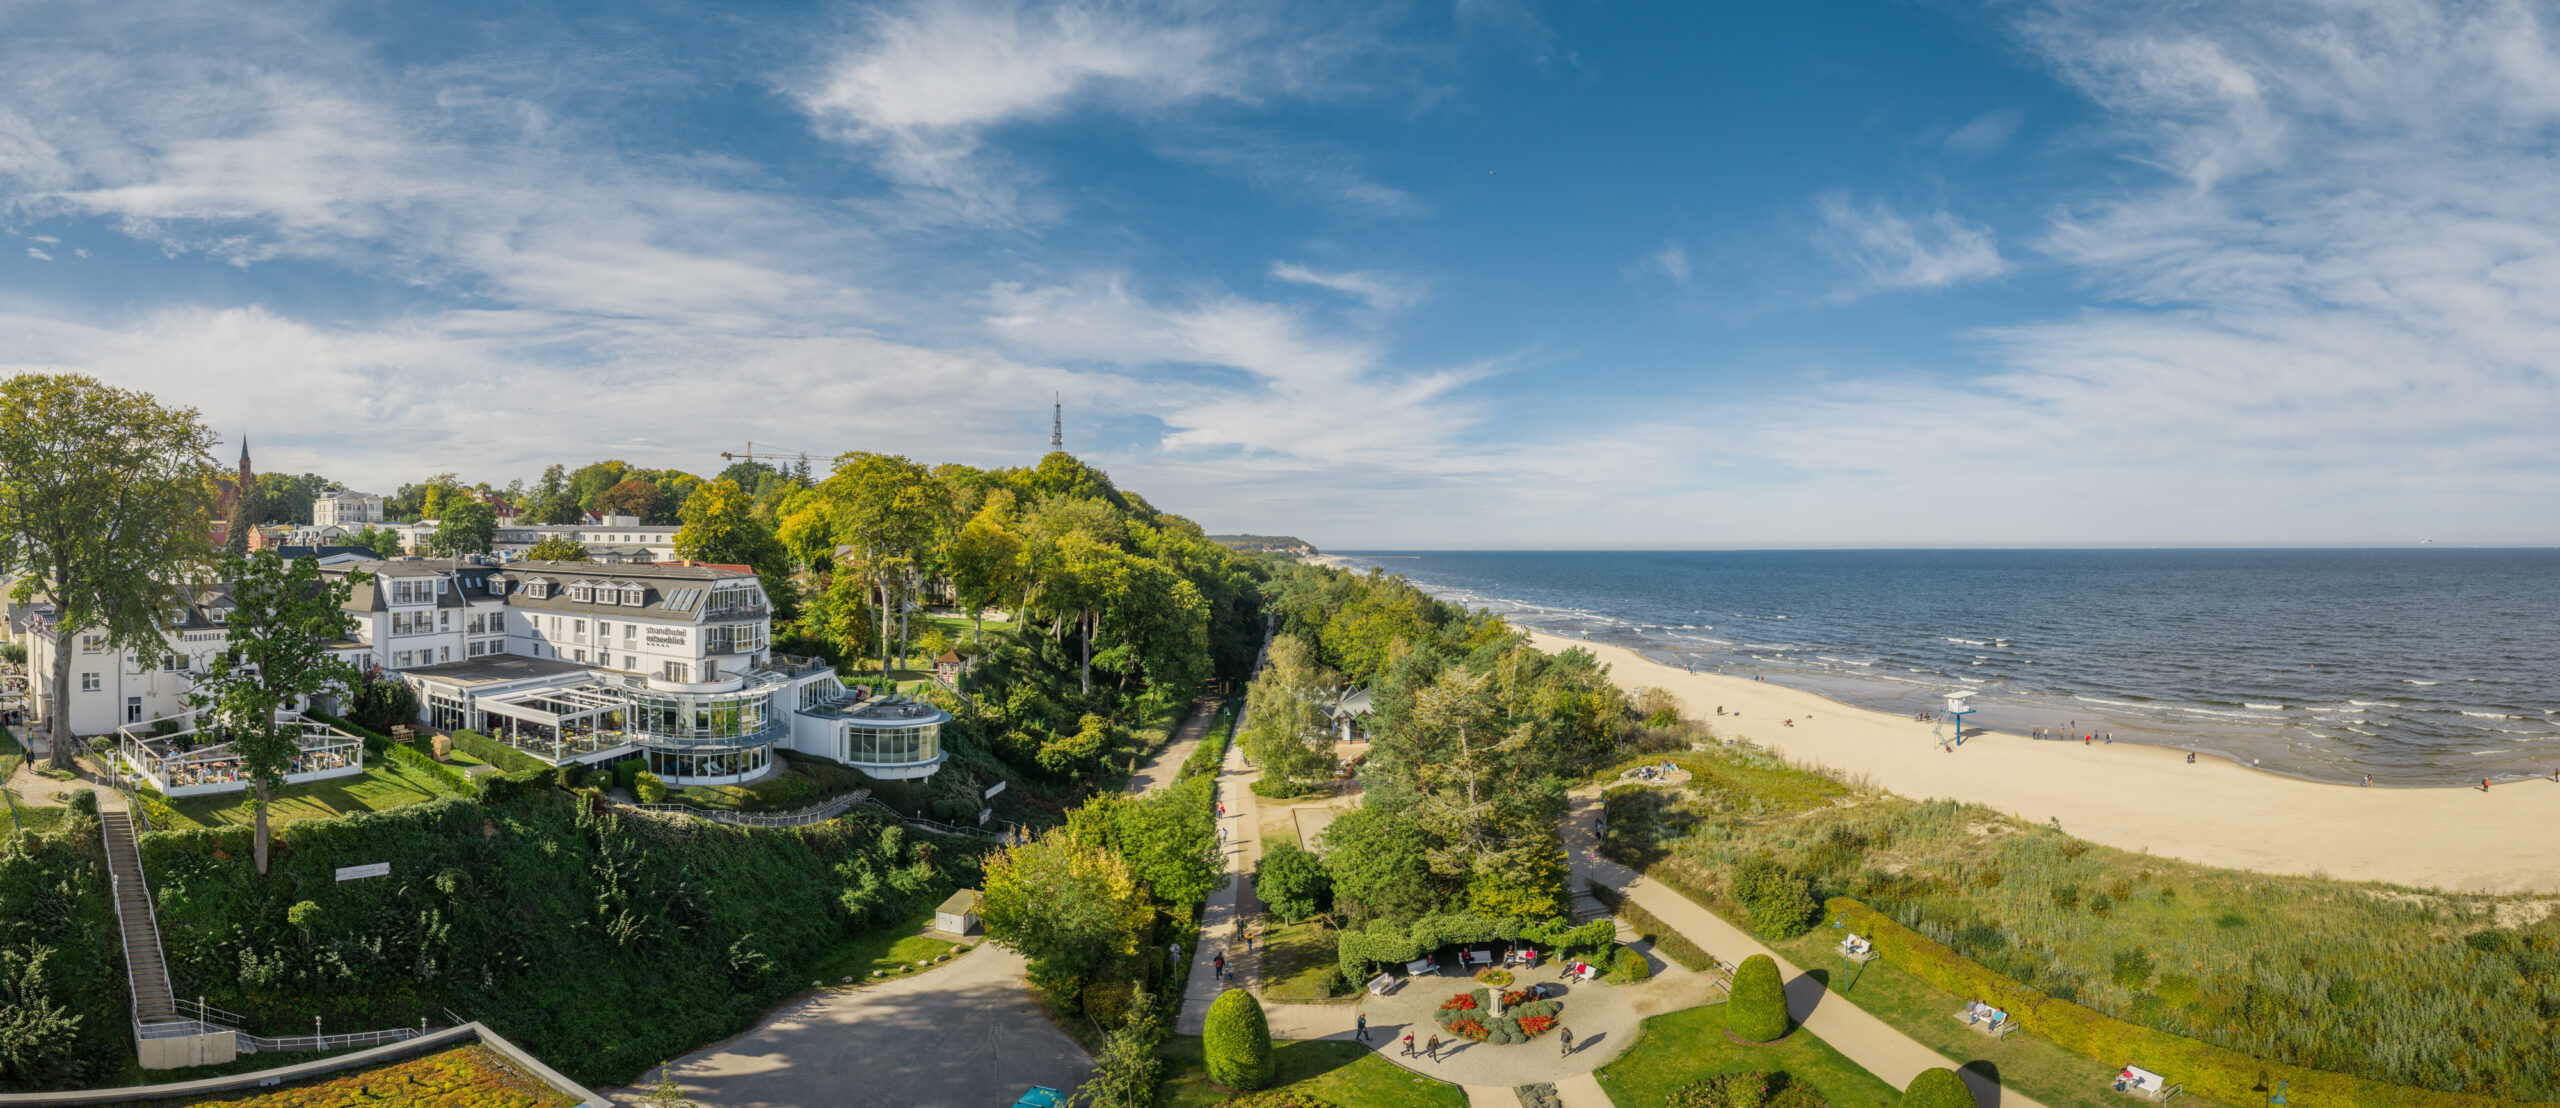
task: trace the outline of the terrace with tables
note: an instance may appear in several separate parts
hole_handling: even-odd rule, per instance
[[[192,714],[153,722],[127,725],[119,730],[118,752],[125,767],[167,797],[181,797],[245,790],[253,784],[233,743],[219,730],[201,729]],[[278,719],[297,745],[284,779],[288,785],[363,774],[363,740],[337,728],[287,712]],[[168,723],[176,723],[176,729],[154,733],[156,728]]]

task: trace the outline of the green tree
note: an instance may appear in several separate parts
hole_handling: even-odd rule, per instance
[[[1264,777],[1298,791],[1328,780],[1333,770],[1332,736],[1321,703],[1334,688],[1336,677],[1315,661],[1315,650],[1299,635],[1281,635],[1271,642],[1268,665],[1256,675],[1248,689],[1246,725],[1237,738],[1247,754],[1260,768]]]
[[[356,623],[343,609],[355,584],[370,576],[359,572],[334,580],[322,575],[316,559],[286,561],[268,549],[228,561],[234,608],[227,622],[226,651],[216,656],[189,693],[190,703],[227,733],[238,761],[251,778],[257,799],[254,808],[254,860],[261,875],[268,871],[269,839],[268,807],[297,753],[300,725],[281,725],[277,714],[325,690],[355,690],[362,674],[356,664],[335,655],[328,644],[351,637]]]
[[[1083,977],[1111,959],[1136,953],[1155,914],[1124,859],[1101,846],[1086,843],[1070,833],[1052,832],[1029,843],[1013,846],[990,858],[984,866],[981,918],[990,938],[1024,955],[1031,983],[1069,1010],[1077,1007]]]
[[[528,550],[525,557],[530,560],[562,562],[583,562],[589,560],[589,553],[582,544],[564,534],[549,534],[534,543]]]
[[[942,559],[959,599],[973,617],[973,640],[983,643],[983,609],[1018,593],[1022,542],[1005,524],[1005,513],[1012,501],[1010,494],[1002,494],[1002,504],[990,502],[948,542]]]
[[[666,493],[658,486],[648,481],[636,479],[625,479],[599,494],[592,509],[599,514],[626,515],[637,517],[645,521],[656,513]]]
[[[83,1018],[58,1002],[49,969],[55,949],[47,945],[28,948],[0,949],[0,1081],[23,1087],[40,1087],[64,1084],[85,1075],[88,1066],[81,1056],[78,1034]]]
[[[164,408],[146,393],[114,388],[82,375],[29,373],[0,380],[0,385],[0,507],[0,576],[16,576],[10,595],[23,604],[40,591],[55,604],[53,633],[60,637],[50,676],[51,765],[68,770],[75,750],[68,710],[73,646],[81,634],[102,634],[111,648],[127,650],[146,668],[170,653],[165,633],[169,613],[182,601],[184,586],[212,565],[209,509],[214,470],[209,451],[216,440],[193,409]]]
[[[526,506],[534,521],[552,525],[576,524],[582,521],[584,509],[570,488],[564,466],[555,464],[546,468],[530,496],[531,503]]]
[[[1223,991],[1213,1002],[1206,1017],[1203,1032],[1203,1058],[1209,1081],[1236,1090],[1258,1089],[1271,1079],[1273,1067],[1271,1037],[1264,1012],[1252,994],[1240,988]]]
[[[737,483],[724,479],[703,485],[686,501],[680,515],[681,526],[675,538],[676,553],[683,558],[715,563],[748,565],[767,578],[789,576],[790,556],[766,523],[755,515],[753,498]]]
[[[1217,847],[1214,810],[1210,804],[1210,779],[1201,776],[1143,798],[1101,794],[1069,814],[1068,828],[1083,841],[1100,845],[1126,860],[1134,876],[1158,899],[1176,905],[1198,904],[1225,883],[1224,860]],[[1097,726],[1100,719],[1087,717]]]
[[[1331,901],[1331,880],[1321,859],[1290,841],[1283,840],[1274,844],[1255,865],[1254,894],[1273,912],[1285,921],[1301,920],[1325,910]]]
[[[254,481],[244,483],[233,478],[224,482],[231,492],[229,509],[226,516],[226,547],[229,552],[236,554],[249,550],[249,537],[266,514],[258,483]]]
[[[307,473],[296,475],[269,473],[256,474],[263,511],[259,523],[313,524],[313,502],[321,495],[337,487],[335,483],[315,474]]]
[[[1423,830],[1404,813],[1384,806],[1364,804],[1343,813],[1327,826],[1318,842],[1336,901],[1358,925],[1381,919],[1401,925],[1433,910],[1439,899],[1428,857],[1429,841]]]
[[[450,557],[489,552],[493,545],[497,528],[496,512],[488,505],[463,495],[455,495],[444,502],[437,530],[421,544],[428,552],[437,556]]]
[[[389,528],[367,525],[343,540],[344,545],[360,547],[371,550],[382,558],[393,558],[402,556],[404,549],[398,534]]]
[[[864,579],[849,573],[835,575],[812,614],[815,635],[837,652],[849,670],[857,660],[868,657],[877,645],[869,604],[870,590]]]
[[[1775,961],[1768,956],[1756,954],[1745,959],[1735,970],[1726,1006],[1727,1029],[1734,1038],[1753,1043],[1769,1042],[1784,1037],[1790,1028],[1783,985]]]
[[[949,490],[923,467],[902,456],[855,452],[838,457],[835,471],[819,488],[832,516],[831,532],[837,541],[852,547],[860,568],[878,598],[884,676],[891,668],[893,651],[901,662],[904,654],[888,623],[893,612],[900,612],[922,577],[922,561],[936,546],[949,514]]]
[[[1902,1108],[1976,1108],[1976,1098],[1954,1069],[1938,1067],[1922,1070],[1908,1085],[1901,1101]]]

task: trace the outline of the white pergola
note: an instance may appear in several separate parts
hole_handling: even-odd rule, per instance
[[[547,686],[477,698],[475,705],[486,720],[485,729],[493,738],[555,763],[629,744],[622,730],[623,714],[628,706],[628,698],[606,686],[590,684]]]

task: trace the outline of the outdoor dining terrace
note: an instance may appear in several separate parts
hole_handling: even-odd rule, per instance
[[[247,790],[253,782],[232,741],[219,728],[205,728],[191,715],[120,728],[118,750],[124,768],[165,796],[181,797]],[[332,726],[288,712],[278,720],[297,746],[284,775],[286,785],[361,775],[364,771],[364,747],[362,739]]]

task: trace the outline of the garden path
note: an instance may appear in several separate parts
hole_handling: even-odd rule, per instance
[[[1734,963],[1756,953],[1773,957],[1786,983],[1789,1015],[1804,1028],[1883,1081],[1902,1089],[1923,1069],[1958,1066],[1864,1010],[1829,995],[1824,982],[1803,972],[1737,927],[1683,895],[1599,854],[1596,828],[1603,806],[1597,789],[1582,789],[1569,793],[1571,808],[1563,830],[1573,876],[1577,882],[1599,881],[1614,888],[1717,957]],[[2039,1102],[1969,1071],[1958,1069],[1980,1103],[2005,1108],[2044,1108]]]
[[[1258,978],[1256,959],[1245,956],[1238,928],[1258,916],[1261,907],[1252,890],[1252,872],[1262,853],[1258,807],[1250,786],[1259,776],[1246,760],[1240,744],[1230,744],[1217,775],[1213,802],[1223,802],[1229,811],[1219,823],[1229,837],[1221,848],[1227,859],[1228,885],[1211,893],[1203,913],[1201,935],[1193,955],[1183,1006],[1175,1028],[1178,1034],[1201,1035],[1209,1005],[1225,987],[1253,987]],[[1233,971],[1228,982],[1219,982],[1212,961],[1223,953]]]
[[[1161,790],[1174,782],[1181,768],[1215,721],[1220,702],[1213,698],[1202,698],[1165,748],[1130,777],[1126,791],[1134,795],[1144,795]]]
[[[1091,1057],[1042,1013],[1025,982],[1022,956],[989,943],[950,964],[890,983],[819,990],[787,1002],[751,1030],[678,1059],[665,1067],[688,1099],[704,1108],[793,1108],[821,1104],[861,1108],[979,1108],[1010,1103],[1035,1084],[1071,1091],[1091,1074]],[[644,1106],[656,1071],[609,1095],[618,1106]]]

